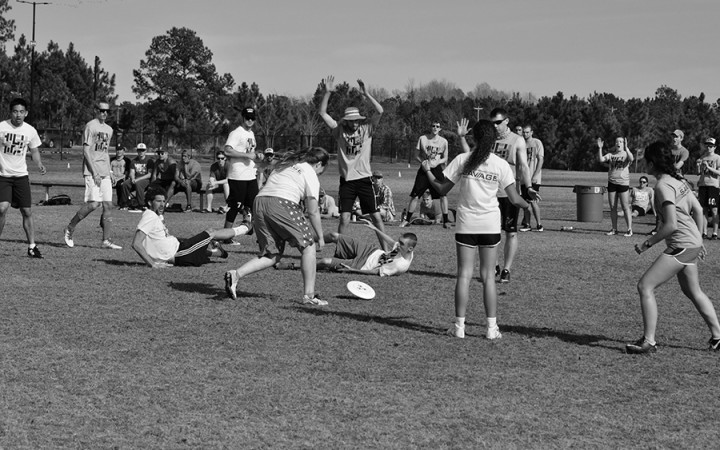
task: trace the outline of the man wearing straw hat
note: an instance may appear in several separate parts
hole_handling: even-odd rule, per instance
[[[357,196],[362,210],[370,215],[373,223],[379,230],[384,231],[383,223],[376,200],[374,188],[372,181],[372,170],[370,166],[370,159],[373,135],[383,112],[383,107],[368,92],[362,80],[358,80],[360,93],[370,101],[377,113],[368,120],[360,114],[359,109],[355,107],[346,107],[344,116],[337,122],[326,112],[330,95],[334,88],[334,76],[329,76],[320,83],[324,91],[319,112],[321,117],[332,130],[332,135],[336,142],[340,175],[339,197],[341,215],[337,233],[344,234],[346,226],[350,222],[353,203]]]

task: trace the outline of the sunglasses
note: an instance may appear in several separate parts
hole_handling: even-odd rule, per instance
[[[434,124],[433,123],[432,128],[440,128],[442,127],[438,124]]]
[[[503,123],[506,119],[501,119],[499,120],[495,120],[491,122],[495,125],[499,125]]]
[[[109,110],[105,109],[100,109],[99,112],[102,113],[109,113]]]
[[[219,157],[216,159],[221,160],[226,160],[226,158],[224,157]]]

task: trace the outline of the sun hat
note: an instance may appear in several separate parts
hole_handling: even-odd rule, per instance
[[[365,116],[360,115],[359,110],[358,108],[354,107],[349,107],[345,109],[345,114],[343,118],[341,119],[344,121],[351,121],[362,120],[366,118]]]

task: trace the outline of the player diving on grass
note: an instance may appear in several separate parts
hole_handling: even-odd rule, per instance
[[[329,270],[341,272],[385,276],[397,275],[407,272],[414,257],[414,249],[417,244],[417,236],[413,233],[404,233],[397,241],[367,220],[361,220],[365,225],[376,233],[380,245],[374,244],[335,232],[326,233],[324,239],[326,243],[334,242],[336,246],[333,258],[320,258],[317,263],[317,268],[323,270]]]

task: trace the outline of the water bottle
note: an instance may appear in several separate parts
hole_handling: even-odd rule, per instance
[[[562,226],[560,230],[563,231],[572,231],[575,229],[571,226]]]

